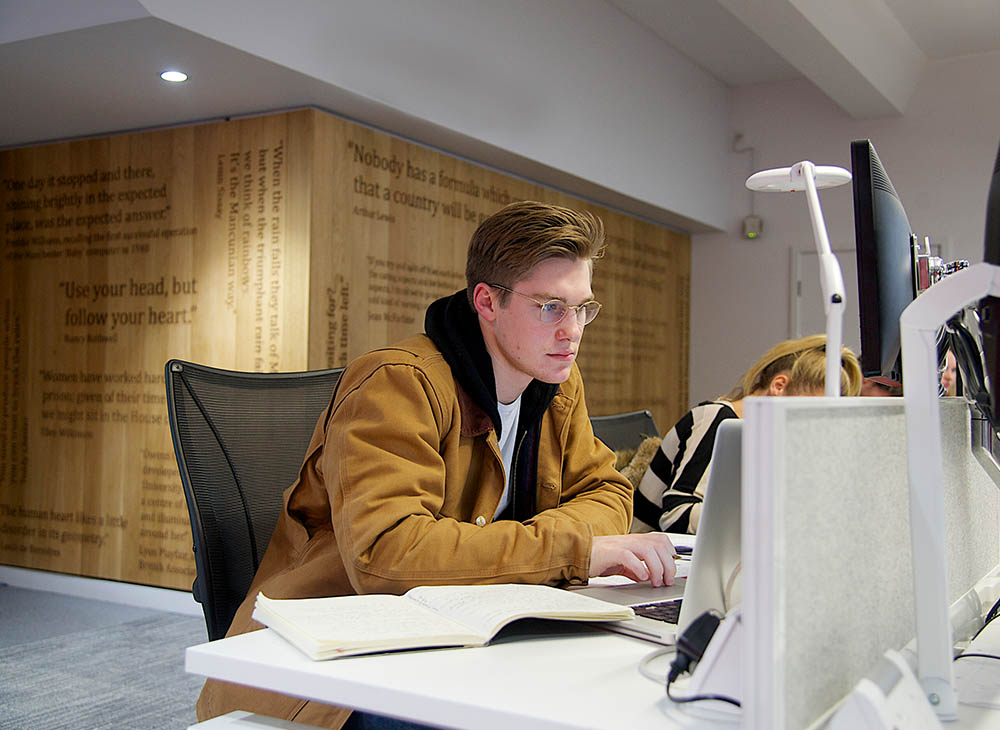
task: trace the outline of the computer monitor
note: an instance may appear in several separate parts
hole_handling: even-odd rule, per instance
[[[861,353],[860,360],[863,375],[888,385],[899,385],[902,381],[899,316],[917,294],[916,253],[912,233],[904,208],[870,140],[865,139],[851,142],[852,181],[855,223]]]
[[[977,400],[979,406],[995,430],[1000,430],[1000,404],[997,399],[1000,394],[1000,325],[1000,297],[988,296],[979,301],[977,307],[985,368],[986,390]],[[988,195],[984,249],[984,262],[996,266],[1000,266],[1000,149],[999,147]]]

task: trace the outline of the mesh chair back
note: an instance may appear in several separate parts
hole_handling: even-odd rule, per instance
[[[172,438],[191,524],[197,573],[193,588],[194,598],[202,603],[210,641],[224,636],[249,588],[271,536],[282,505],[282,493],[296,478],[317,420],[328,404],[343,368],[293,373],[248,373],[217,369],[179,360],[169,360],[165,369],[168,411]]]
[[[591,417],[591,421],[595,435],[610,448],[614,451],[619,451],[637,448],[646,437],[661,435],[652,415],[648,410],[638,410],[625,413]]]

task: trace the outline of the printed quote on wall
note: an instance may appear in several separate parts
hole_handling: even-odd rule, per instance
[[[0,152],[0,221],[4,232],[0,279],[4,360],[0,417],[0,563],[189,590],[194,574],[188,519],[167,424],[163,366],[173,356],[228,369],[274,372],[328,367],[423,328],[423,311],[431,300],[464,287],[465,246],[479,221],[512,200],[533,199],[590,209],[606,222],[609,253],[595,268],[595,292],[606,308],[588,329],[581,359],[592,414],[649,408],[662,425],[686,408],[688,237],[317,111],[305,111]]]

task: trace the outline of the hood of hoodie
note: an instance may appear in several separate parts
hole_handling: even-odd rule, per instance
[[[488,414],[499,436],[501,430],[501,423],[497,405],[496,387],[492,361],[484,342],[477,315],[469,304],[465,289],[437,300],[428,307],[425,318],[425,332],[441,352],[463,390]],[[559,389],[558,385],[532,380],[522,395],[519,432],[536,423]]]

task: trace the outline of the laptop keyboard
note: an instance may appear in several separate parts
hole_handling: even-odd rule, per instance
[[[682,599],[674,599],[632,606],[634,612],[637,615],[674,624],[678,622],[679,615],[681,608]]]

